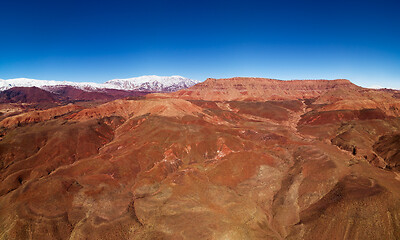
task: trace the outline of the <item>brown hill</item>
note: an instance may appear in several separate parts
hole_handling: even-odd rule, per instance
[[[50,119],[62,116],[69,113],[74,112],[81,110],[81,107],[72,104],[68,104],[68,105],[52,108],[45,110],[41,110],[31,111],[8,117],[1,121],[0,122],[0,128],[8,128],[29,123],[40,122],[46,121]]]
[[[118,100],[103,104],[99,106],[92,108],[85,109],[72,116],[72,120],[82,120],[102,118],[106,117],[115,116],[121,116],[127,118],[150,114],[173,117],[180,117],[186,115],[192,115],[196,114],[201,113],[202,109],[199,107],[187,101],[180,99],[151,99],[149,100]]]
[[[0,103],[64,103],[80,101],[111,101],[117,99],[129,97],[137,97],[144,96],[150,92],[134,91],[130,91],[111,89],[103,89],[96,91],[86,91],[76,88],[69,86],[61,86],[56,88],[51,88],[51,91],[47,91],[36,87],[15,87],[4,91],[0,91]]]
[[[102,89],[98,91],[90,91],[90,92],[79,89],[69,86],[64,86],[62,87],[52,88],[51,90],[60,100],[67,101],[109,101],[121,98],[130,97],[134,97],[143,96],[149,93],[149,92],[134,91],[130,91],[110,89]]]
[[[3,103],[15,103],[19,102],[24,103],[32,103],[49,102],[53,102],[57,101],[57,97],[53,94],[49,92],[36,87],[16,87],[3,91],[0,92],[0,102]]]

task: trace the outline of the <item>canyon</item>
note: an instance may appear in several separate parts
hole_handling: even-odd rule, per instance
[[[195,85],[167,91],[109,89],[100,93],[66,86],[50,91],[35,87],[8,88],[0,93],[0,239],[290,239],[400,239],[400,91],[387,89],[371,89],[360,87],[345,79],[331,80],[284,80],[239,77],[226,79],[209,79]]]

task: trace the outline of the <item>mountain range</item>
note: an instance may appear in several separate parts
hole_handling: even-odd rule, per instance
[[[0,78],[0,92],[15,87],[36,87],[50,91],[67,86],[86,91],[99,91],[107,89],[111,89],[131,91],[160,92],[170,92],[175,91],[192,86],[198,83],[198,81],[178,76],[172,76],[168,77],[151,75],[149,76],[144,76],[132,78],[110,80],[104,83],[82,82],[55,81],[49,80],[40,80],[24,78],[19,78],[4,80]]]
[[[160,92],[171,92],[190,87],[199,82],[198,81],[178,76],[165,77],[152,75],[153,76],[144,76],[135,78],[121,79],[113,79],[102,84],[87,82],[77,82],[55,81],[39,80],[22,78],[5,80],[0,80],[0,103],[41,103],[62,102],[87,101],[107,101],[125,97],[138,97],[149,93]]]
[[[54,96],[42,94],[43,88],[25,87],[22,91],[32,91],[32,103],[0,103],[0,239],[277,239],[400,239],[400,92],[395,90],[362,88],[347,80],[302,80],[284,81],[273,79],[240,77],[225,79],[209,79],[196,85],[173,92],[147,92],[139,97],[78,101],[60,101],[39,109],[34,102]]]

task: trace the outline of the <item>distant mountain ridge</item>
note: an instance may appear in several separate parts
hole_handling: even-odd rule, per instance
[[[190,79],[180,76],[172,76],[168,77],[162,76],[151,75],[149,76],[143,76],[134,78],[120,79],[114,79],[106,82],[105,84],[108,86],[112,86],[116,89],[133,90],[143,91],[164,92],[172,92],[183,89],[188,88],[200,82],[199,81]]]
[[[129,90],[107,89],[103,89],[96,91],[86,91],[76,88],[69,86],[54,86],[51,91],[43,89],[36,87],[14,87],[0,92],[0,103],[57,103],[63,103],[79,101],[109,101],[121,98],[130,97],[139,97],[147,94],[152,92]]]
[[[62,87],[67,86],[89,92],[96,91],[100,91],[108,89],[131,91],[160,92],[172,92],[187,88],[199,83],[199,81],[190,79],[180,76],[161,76],[152,75],[148,76],[144,76],[124,79],[116,79],[110,80],[104,83],[84,82],[55,81],[51,80],[42,80],[23,78],[19,78],[4,80],[0,78],[0,92],[14,87],[37,87],[52,92]]]
[[[31,103],[36,102],[34,103],[47,102],[55,102],[57,98],[56,97],[55,95],[45,90],[35,87],[13,87],[15,88],[8,89],[4,91],[0,92],[0,103],[14,103],[18,102],[27,103]]]

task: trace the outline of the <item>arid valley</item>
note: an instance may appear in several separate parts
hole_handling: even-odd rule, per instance
[[[16,87],[0,92],[0,136],[0,239],[262,239],[400,239],[400,91],[388,89],[372,89],[360,87],[347,80],[299,80],[285,81],[262,78],[239,78],[211,79],[167,91],[159,91],[81,90],[72,87],[47,90],[35,87]]]

